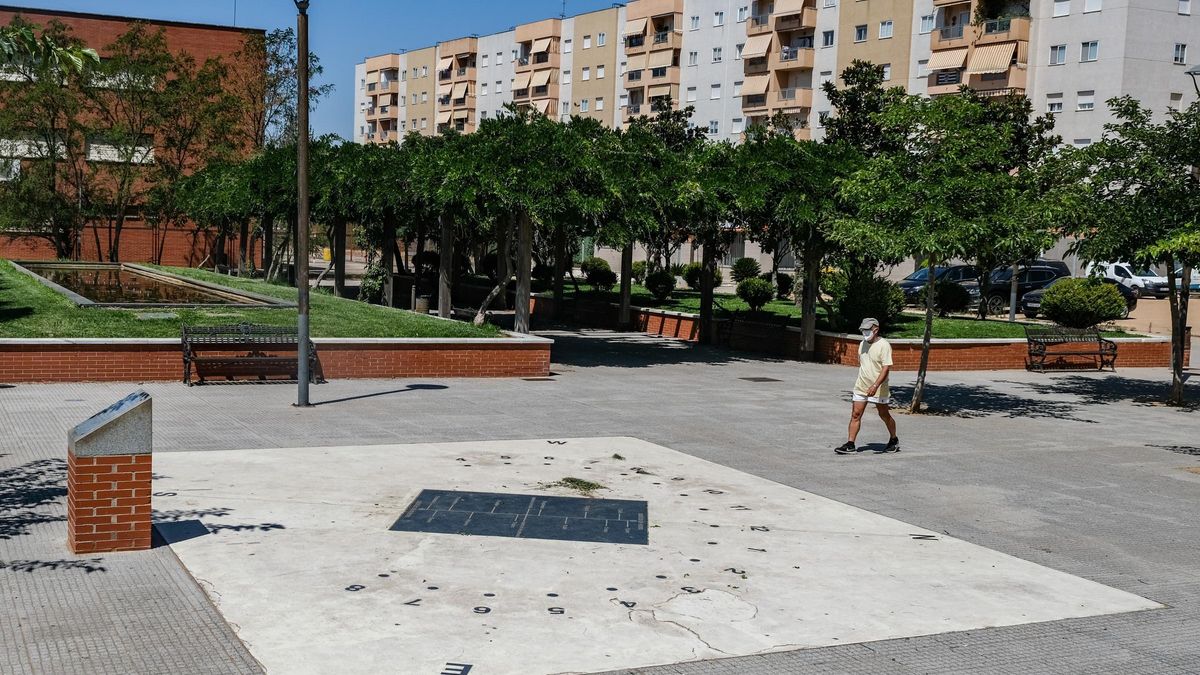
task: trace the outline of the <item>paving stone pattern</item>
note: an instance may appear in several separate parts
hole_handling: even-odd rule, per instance
[[[1167,383],[1165,371],[1119,370],[1116,374],[934,373],[930,380],[932,406],[955,414],[898,417],[904,450],[897,455],[874,455],[885,439],[879,420],[867,418],[861,440],[871,447],[858,455],[837,458],[830,449],[843,439],[851,369],[761,359],[641,337],[588,332],[556,334],[554,381],[494,380],[338,381],[313,389],[314,409],[291,409],[295,388],[285,385],[145,386],[155,398],[155,451],[630,435],[1150,598],[1169,606],[1162,610],[642,669],[637,673],[1200,673],[1200,571],[1196,554],[1200,533],[1200,475],[1185,469],[1200,466],[1200,408],[1182,411],[1151,404]],[[65,550],[64,485],[66,430],[137,387],[131,384],[59,385],[0,388],[0,600],[0,673],[241,673],[261,670],[193,580],[166,547],[140,553],[74,557]],[[906,373],[892,388],[902,398],[912,389]],[[748,382],[743,377],[772,377],[782,382]],[[1192,400],[1200,399],[1200,384],[1188,384]]]

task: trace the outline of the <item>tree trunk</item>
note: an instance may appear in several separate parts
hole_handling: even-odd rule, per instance
[[[395,251],[395,230],[390,226],[385,226],[386,236],[381,248],[381,261],[380,265],[383,271],[382,297],[381,301],[384,306],[395,307],[395,277],[394,273]],[[359,300],[363,299],[361,294]]]
[[[114,220],[115,226],[111,235],[108,256],[110,262],[120,262],[120,241],[124,222],[127,218],[126,209],[122,207],[118,213]]]
[[[633,275],[633,246],[632,242],[624,246],[621,253],[620,290],[620,305],[618,325],[620,330],[626,331],[632,328],[631,298]]]
[[[563,316],[564,290],[564,278],[566,265],[567,247],[567,235],[565,226],[556,227],[553,235],[554,239],[553,245],[554,249],[554,274],[553,285],[554,315],[557,320]]]
[[[979,278],[980,302],[976,312],[979,319],[986,319],[988,315],[987,300],[991,290],[990,275],[990,271],[982,266],[975,267],[979,273]]]
[[[1019,263],[1014,263],[1012,267],[1012,271],[1010,283],[1010,293],[1009,322],[1016,322],[1016,313],[1018,298],[1019,274]]]
[[[477,326],[481,326],[485,323],[487,311],[495,300],[502,295],[506,295],[507,288],[510,279],[506,277],[498,279],[497,283],[485,298],[481,304],[473,320],[473,324]]]
[[[508,283],[511,278],[511,258],[510,254],[511,244],[511,236],[514,222],[514,218],[510,217],[507,223],[497,229],[497,252],[496,275],[498,280],[504,280],[504,287],[498,303],[499,309],[508,309]]]
[[[238,277],[244,277],[247,275],[248,269],[249,241],[250,237],[249,218],[243,218],[240,223],[239,240],[239,248]]]
[[[261,265],[264,270],[271,270],[273,265],[274,243],[274,214],[267,213],[263,216],[261,221],[262,235],[262,252],[263,256]]]
[[[334,277],[335,294],[342,298],[346,297],[345,284],[346,260],[346,220],[339,218],[333,222],[333,239],[331,248]]]
[[[920,413],[923,398],[930,351],[936,294],[936,284],[929,283],[926,287],[926,300],[925,327],[922,344],[922,352],[915,386],[912,401],[909,409],[911,413]],[[931,257],[928,268],[928,279],[934,279],[935,267]]]
[[[1168,405],[1182,406],[1185,402],[1183,369],[1187,364],[1183,364],[1185,334],[1187,321],[1186,308],[1190,282],[1190,272],[1186,268],[1181,290],[1177,284],[1174,268],[1174,257],[1168,255],[1166,261],[1172,332],[1171,366],[1172,378],[1168,396]]]
[[[820,264],[821,256],[806,251],[803,263],[804,269],[804,280],[802,285],[800,301],[801,305],[801,332],[802,336],[801,355],[802,360],[815,360],[815,346],[816,314],[820,280]]]
[[[440,227],[438,309],[439,316],[443,318],[451,318],[452,312],[452,272],[454,252],[453,219],[448,215],[443,213],[439,218]]]
[[[713,301],[715,261],[715,254],[714,247],[705,242],[702,251],[702,262],[700,310],[700,323],[699,340],[701,344],[710,345],[714,343],[713,316]]]
[[[530,311],[531,267],[533,228],[528,213],[522,210],[519,217],[518,229],[517,276],[514,329],[517,333],[530,333]]]

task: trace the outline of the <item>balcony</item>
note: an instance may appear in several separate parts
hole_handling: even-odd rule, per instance
[[[933,0],[934,7],[949,7],[960,4],[965,5],[970,5],[970,0]]]
[[[627,84],[638,82],[640,83],[643,79],[644,70],[634,70],[630,71],[627,71],[625,79]],[[636,86],[641,86],[639,85],[633,85]]]
[[[543,70],[549,68],[559,69],[561,61],[561,55],[556,52],[542,52],[544,53],[532,54],[518,59],[516,72]]]
[[[627,54],[634,53],[640,53],[646,51],[646,35],[632,35],[625,37],[625,48]]]
[[[982,27],[982,32],[976,40],[976,45],[989,44],[1013,41],[1028,41],[1030,37],[1030,27],[1031,21],[1029,17],[1016,17],[1012,18],[994,20],[985,22]]]
[[[747,23],[747,36],[752,36],[765,33],[770,33],[773,29],[770,14],[759,14],[753,15]]]
[[[367,84],[367,90],[368,92],[372,92],[376,90],[377,88],[377,83],[372,82]]]
[[[745,113],[750,114],[757,111],[765,115],[768,107],[767,94],[761,94],[759,95],[746,95],[742,97],[742,108]]]
[[[666,49],[679,49],[682,45],[682,35],[673,31],[660,31],[653,35],[650,51],[660,51]]]
[[[1018,65],[1012,65],[1006,72],[970,75],[967,82],[968,86],[982,95],[993,96],[998,96],[1010,94],[1024,94],[1027,87],[1028,68]]]
[[[978,27],[969,25],[949,26],[934,30],[931,34],[931,49],[935,51],[968,46],[974,41],[978,33]]]
[[[446,69],[444,70],[438,71],[437,75],[439,81],[447,81],[452,79],[452,69]]]
[[[804,10],[798,14],[791,14],[777,17],[775,23],[774,29],[779,32],[786,32],[805,29],[815,29],[817,25],[817,11],[815,7],[804,7]]]
[[[933,96],[958,93],[962,82],[962,71],[958,70],[951,71],[936,71],[929,76],[929,80],[927,84],[927,91],[928,95]]]
[[[774,108],[778,111],[791,112],[811,108],[813,94],[811,88],[792,88],[780,90],[776,95]]]
[[[390,90],[392,85],[392,81],[380,81],[380,90],[385,92]]]
[[[770,69],[769,58],[760,57],[751,59],[744,60],[744,74],[749,75],[767,73]]]
[[[477,70],[473,65],[468,67],[459,68],[454,71],[453,81],[475,81],[477,78]]]
[[[771,53],[769,67],[773,70],[785,70],[810,69],[814,68],[815,50],[810,46],[804,47],[786,47]]]

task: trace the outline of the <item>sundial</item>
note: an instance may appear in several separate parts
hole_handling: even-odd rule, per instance
[[[632,438],[593,438],[164,454],[156,467],[155,509],[178,521],[196,517],[211,534],[174,542],[171,547],[268,672],[394,672],[463,675],[592,672],[1157,608],[1157,603],[946,536]]]

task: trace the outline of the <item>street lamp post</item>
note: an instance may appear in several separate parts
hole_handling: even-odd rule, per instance
[[[1200,96],[1200,81],[1196,78],[1200,77],[1200,65],[1197,65],[1186,71],[1186,74],[1191,77],[1198,96]]]
[[[297,63],[298,94],[297,99],[297,182],[298,206],[295,257],[298,297],[297,301],[298,317],[298,377],[297,407],[309,407],[310,362],[309,319],[309,175],[309,93],[308,0],[294,0],[298,12]]]

